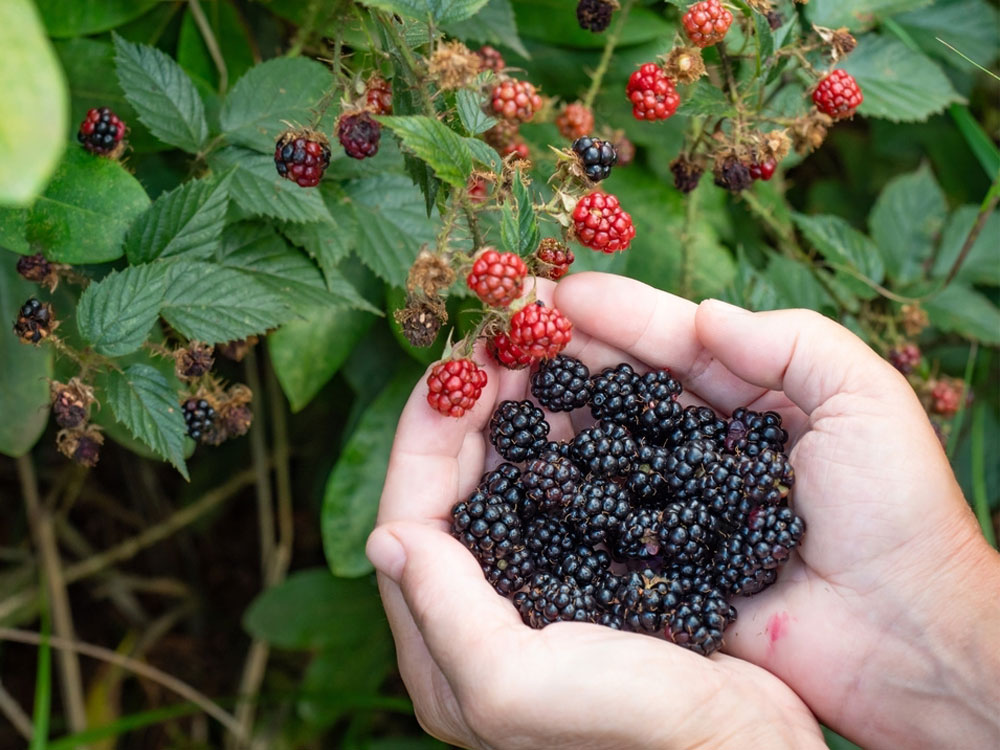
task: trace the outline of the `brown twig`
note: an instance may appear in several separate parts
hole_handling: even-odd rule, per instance
[[[30,743],[33,736],[33,726],[32,721],[14,697],[0,683],[0,710],[24,739]]]

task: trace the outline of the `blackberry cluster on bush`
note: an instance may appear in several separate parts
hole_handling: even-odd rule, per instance
[[[513,601],[526,624],[538,628],[559,621],[581,621],[633,632],[654,634],[706,656],[722,647],[725,630],[738,616],[730,599],[756,594],[776,582],[780,569],[803,539],[806,526],[788,505],[795,475],[784,449],[788,436],[777,413],[737,409],[728,420],[704,406],[681,406],[682,384],[665,369],[641,374],[626,362],[592,375],[583,363],[564,354],[539,364],[531,377],[531,393],[550,413],[588,409],[597,421],[568,439],[552,440],[544,412],[529,400],[501,402],[490,421],[490,440],[508,462],[485,474],[474,492],[452,510],[452,533],[475,555],[489,584]]]

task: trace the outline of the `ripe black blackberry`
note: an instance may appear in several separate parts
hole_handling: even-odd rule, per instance
[[[710,441],[698,439],[690,441],[676,448],[671,452],[667,461],[666,485],[669,496],[676,500],[698,497],[702,494],[703,480],[708,466],[719,460],[720,455]]]
[[[576,492],[570,496],[565,519],[582,541],[594,544],[606,541],[616,535],[622,528],[630,509],[629,497],[627,491],[613,480],[597,478],[580,485]]]
[[[691,405],[685,408],[679,418],[665,434],[665,446],[672,448],[696,439],[702,439],[711,441],[717,450],[722,450],[725,437],[727,433],[727,423],[708,407]]]
[[[772,411],[760,413],[742,407],[735,410],[727,427],[725,438],[725,447],[728,452],[755,455],[768,448],[778,451],[783,451],[788,439],[788,433],[783,429],[780,415]]]
[[[580,544],[569,525],[559,518],[547,515],[539,515],[532,519],[525,528],[524,533],[525,546],[533,556],[536,566],[539,570],[553,572],[562,564],[564,559]]]
[[[748,514],[755,506],[755,502],[746,496],[743,478],[738,471],[743,458],[728,454],[722,454],[717,459],[704,465],[704,475],[701,480],[701,500],[719,520],[720,528],[723,532],[736,529],[744,525]]]
[[[781,502],[794,484],[794,472],[786,455],[766,447],[756,456],[745,454],[741,456],[738,471],[743,480],[745,496],[756,506],[763,505],[774,506]]]
[[[773,568],[769,569],[762,568],[759,561],[754,555],[747,541],[745,534],[738,532],[723,541],[716,550],[710,566],[710,573],[715,583],[726,594],[750,596],[763,590],[776,580],[777,570]]]
[[[516,465],[504,462],[492,471],[486,473],[482,476],[478,485],[478,489],[492,495],[500,496],[502,500],[512,507],[516,507],[523,496],[523,488],[521,484],[521,471]]]
[[[504,595],[510,595],[522,589],[527,582],[535,572],[535,565],[533,557],[525,547],[519,546],[514,548],[506,557],[498,558],[489,563],[482,566],[487,579],[494,587],[497,592]]]
[[[597,607],[592,595],[572,583],[563,581],[551,573],[534,573],[525,589],[514,596],[514,603],[526,624],[534,628],[541,628],[558,621],[593,621],[598,615]]]
[[[751,553],[763,569],[774,569],[787,560],[791,551],[800,543],[805,531],[805,522],[795,514],[790,507],[782,507],[765,507],[753,510],[750,514],[747,527],[743,532]]]
[[[634,502],[640,505],[650,505],[657,504],[664,497],[667,490],[666,480],[669,452],[664,448],[646,443],[640,441],[632,470],[627,479],[627,487]]]
[[[467,500],[457,503],[452,510],[452,535],[461,541],[476,557],[484,565],[491,565],[496,559],[511,556],[515,550],[523,547],[522,524],[513,507],[500,496],[476,489]]]
[[[707,591],[696,590],[684,595],[678,605],[669,616],[666,633],[674,643],[708,657],[722,646],[724,630],[737,618],[736,609],[729,604],[721,591],[713,588]]]
[[[553,358],[542,360],[537,369],[531,376],[531,393],[543,407],[553,412],[566,412],[581,408],[587,404],[591,395],[590,370],[580,361],[567,355],[561,354]]]
[[[613,145],[609,142],[594,138],[590,136],[584,136],[575,140],[572,145],[572,149],[578,156],[587,178],[594,182],[599,182],[611,175],[611,169],[617,162],[617,153]]]
[[[582,543],[577,545],[564,555],[561,561],[552,571],[563,580],[571,581],[581,588],[592,587],[600,587],[610,570],[611,561],[609,555],[605,550],[596,548],[588,544]]]
[[[591,412],[594,418],[627,425],[635,425],[643,405],[640,392],[641,378],[628,363],[621,363],[617,367],[604,369],[600,374],[592,377],[592,393],[590,401]]]
[[[187,428],[187,434],[196,441],[200,441],[211,429],[215,421],[216,411],[207,400],[193,397],[186,400],[182,406],[182,411]]]
[[[550,452],[555,453],[564,458],[572,459],[572,442],[568,441],[554,441],[550,440],[545,445],[542,452]]]
[[[662,633],[671,614],[679,606],[681,593],[674,581],[651,568],[647,568],[640,571],[633,572],[623,577],[616,596],[620,607],[619,612],[624,622],[624,629],[635,632]]]
[[[661,546],[659,530],[661,510],[652,508],[635,508],[628,513],[623,521],[620,533],[614,537],[612,549],[617,559],[650,560],[661,556]]]
[[[382,126],[365,111],[352,113],[341,115],[337,124],[337,132],[338,138],[347,155],[356,159],[363,159],[374,156],[378,150]]]
[[[639,387],[642,406],[639,421],[638,433],[659,445],[663,445],[666,438],[673,430],[683,412],[683,406],[676,400],[682,391],[682,385],[666,370],[659,370],[648,373],[641,378]]]
[[[609,26],[615,5],[608,0],[579,0],[576,11],[578,22],[581,28],[596,33],[604,32]]]
[[[561,509],[567,504],[583,478],[580,471],[569,458],[564,457],[555,452],[543,451],[539,457],[528,462],[523,473],[521,481],[524,491],[523,499],[518,508],[521,517],[528,521],[539,512],[551,513]]]
[[[697,563],[708,557],[715,543],[718,520],[702,502],[690,501],[685,503],[672,503],[662,510],[659,517],[658,532],[661,552],[667,561],[678,564]]]
[[[620,424],[602,421],[589,428],[580,431],[573,440],[571,450],[574,462],[590,476],[599,477],[627,475],[633,466],[638,448],[628,429]]]
[[[550,428],[543,412],[529,400],[515,401],[508,400],[502,402],[492,415],[489,427],[490,440],[500,455],[509,461],[518,463],[538,456],[548,443],[547,438]]]

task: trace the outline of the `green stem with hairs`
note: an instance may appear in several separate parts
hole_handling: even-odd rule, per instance
[[[619,41],[630,10],[636,0],[626,0],[619,13],[614,27],[607,37],[599,64],[592,77],[590,85],[582,101],[583,106],[589,109],[593,108],[593,103],[609,68],[613,53]]]

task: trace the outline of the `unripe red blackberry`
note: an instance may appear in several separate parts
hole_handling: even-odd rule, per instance
[[[518,159],[526,161],[530,160],[530,150],[526,142],[518,138],[500,149],[500,155],[504,157],[515,155]]]
[[[626,93],[633,106],[633,116],[639,120],[655,121],[669,118],[675,113],[680,103],[680,98],[676,91],[674,83],[657,63],[645,63],[632,73],[627,84]]]
[[[511,317],[509,337],[512,343],[536,359],[546,359],[555,357],[566,345],[572,337],[572,323],[555,308],[545,306],[543,302],[539,301],[522,308]]]
[[[540,267],[536,271],[537,275],[555,281],[564,276],[575,259],[571,250],[554,238],[544,238],[540,243],[535,255]]]
[[[363,111],[349,114],[342,114],[338,121],[337,128],[338,139],[344,148],[346,155],[356,159],[364,159],[374,156],[378,150],[381,132],[381,125],[371,117],[368,112]]]
[[[476,204],[480,204],[486,202],[488,198],[489,187],[487,181],[482,177],[474,175],[469,178],[466,188],[470,201]]]
[[[490,247],[484,249],[478,254],[466,279],[468,287],[486,304],[495,307],[507,307],[520,296],[523,288],[523,282],[528,272],[526,264],[517,254],[508,252],[502,253]]]
[[[391,84],[383,78],[376,74],[367,81],[365,94],[367,109],[375,115],[392,115],[392,91]]]
[[[888,357],[894,367],[904,374],[911,374],[919,365],[922,357],[920,349],[916,344],[910,343],[905,343],[898,348],[890,350]]]
[[[960,409],[964,387],[962,381],[946,378],[930,382],[932,407],[932,412],[948,417],[952,416]]]
[[[443,415],[453,417],[461,417],[474,406],[487,382],[487,374],[468,358],[438,362],[433,368],[427,379],[428,391],[427,399],[429,404]]]
[[[583,137],[592,131],[594,127],[594,116],[592,111],[580,102],[574,102],[566,105],[556,119],[556,125],[561,135],[570,140],[575,140]]]
[[[500,333],[488,340],[487,347],[496,361],[504,367],[511,370],[520,370],[530,365],[536,360],[530,353],[511,342],[509,336],[505,333]]]
[[[84,148],[92,153],[103,156],[117,156],[121,149],[126,130],[126,126],[110,108],[106,107],[90,109],[80,125],[77,135],[78,140]]]
[[[573,211],[574,229],[577,240],[584,246],[610,254],[616,252],[627,250],[636,233],[630,215],[622,210],[616,197],[601,191],[595,191],[580,199]]]
[[[476,51],[476,55],[481,59],[480,70],[492,70],[495,74],[504,69],[505,65],[504,59],[499,51],[489,45],[485,45]]]
[[[821,80],[814,91],[812,97],[814,103],[819,110],[835,120],[852,117],[864,98],[860,88],[853,76],[841,69],[836,69]]]
[[[491,96],[491,103],[492,111],[498,116],[508,120],[514,120],[522,122],[531,121],[536,111],[542,107],[542,100],[531,83],[512,79],[508,79],[496,85]]]
[[[313,187],[317,186],[330,162],[330,149],[326,137],[316,131],[302,130],[300,131],[286,131],[279,136],[276,143],[274,157],[275,166],[279,176],[297,183],[300,187]]]
[[[711,46],[723,40],[733,21],[733,16],[731,12],[722,6],[719,0],[703,0],[689,7],[682,19],[686,34],[693,44],[702,48]]]

